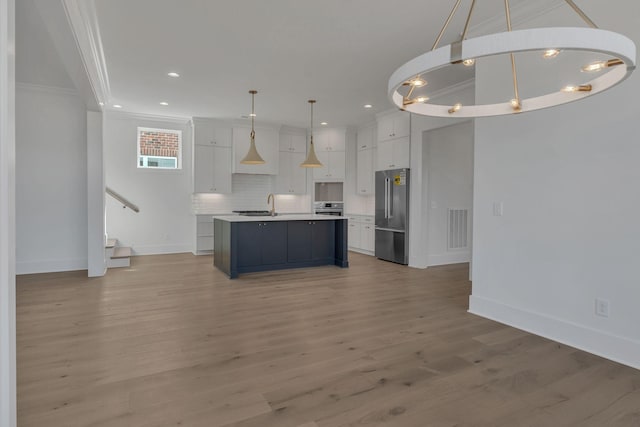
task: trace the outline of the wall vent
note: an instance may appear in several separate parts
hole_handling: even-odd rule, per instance
[[[464,249],[468,248],[468,209],[458,209],[448,208],[448,249],[453,250]]]

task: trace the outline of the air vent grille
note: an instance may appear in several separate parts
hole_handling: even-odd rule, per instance
[[[448,250],[466,249],[468,246],[468,209],[456,209],[448,208]]]

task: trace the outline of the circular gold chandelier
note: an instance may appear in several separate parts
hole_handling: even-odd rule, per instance
[[[512,31],[509,0],[504,0],[507,31],[468,39],[466,38],[476,1],[472,0],[461,39],[447,46],[438,47],[443,35],[460,5],[461,0],[457,0],[431,50],[405,63],[392,74],[388,87],[390,100],[399,108],[416,114],[439,117],[482,117],[511,114],[537,110],[572,102],[604,91],[618,84],[631,75],[636,65],[636,47],[633,41],[623,35],[610,31],[599,29],[591,19],[571,0],[564,0],[591,28],[560,27],[527,29]],[[423,76],[433,71],[452,65],[474,66],[478,59],[506,54],[510,56],[513,85],[513,98],[491,104],[465,105],[458,103],[444,105],[431,102],[426,94],[416,95],[427,83]],[[539,96],[522,98],[519,89],[515,54],[520,52],[541,51],[544,58],[553,58],[565,50],[581,51],[607,55],[613,59],[585,64],[580,71],[593,74],[593,78],[583,84],[566,86]]]

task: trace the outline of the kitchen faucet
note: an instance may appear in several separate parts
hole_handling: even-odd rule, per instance
[[[275,207],[275,197],[273,193],[268,194],[267,203],[268,205],[271,201],[272,206],[271,204],[270,216],[276,216]]]

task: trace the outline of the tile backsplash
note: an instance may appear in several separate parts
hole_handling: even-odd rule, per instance
[[[233,174],[232,179],[232,194],[208,194],[200,193],[192,195],[192,209],[194,214],[217,214],[230,213],[234,210],[269,210],[270,206],[267,202],[267,195],[273,191],[273,178],[267,175]],[[283,213],[306,213],[311,212],[311,199],[309,195],[294,195],[285,194],[276,196],[276,211]]]

